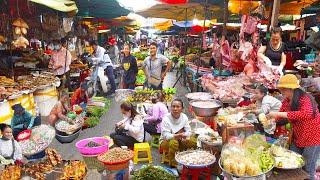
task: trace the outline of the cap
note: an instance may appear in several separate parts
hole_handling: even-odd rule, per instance
[[[12,109],[15,111],[24,111],[25,109],[20,105],[22,104],[16,104],[12,106]]]
[[[281,77],[277,86],[277,88],[282,88],[295,89],[300,88],[299,81],[297,77],[293,74],[287,74]]]

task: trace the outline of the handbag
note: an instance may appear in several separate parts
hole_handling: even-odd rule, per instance
[[[148,77],[148,80],[147,80],[149,84],[159,87],[158,86],[161,84],[162,80],[157,78],[158,77],[153,76],[151,72],[152,67],[151,66],[151,59],[149,59],[150,61],[150,77]]]

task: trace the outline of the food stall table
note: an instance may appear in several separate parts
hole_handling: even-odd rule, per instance
[[[229,139],[232,135],[234,136],[236,135],[237,137],[240,133],[245,132],[250,132],[254,133],[255,132],[254,125],[247,123],[239,123],[236,125],[232,126],[228,126],[222,125],[221,128],[221,133],[223,144],[227,143]],[[230,134],[233,133],[235,134]]]
[[[299,169],[287,170],[275,169],[277,170],[273,170],[272,175],[267,179],[270,180],[301,180],[308,179],[309,177],[307,173],[303,169]]]

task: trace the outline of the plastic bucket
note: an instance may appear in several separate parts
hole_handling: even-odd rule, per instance
[[[38,90],[34,92],[34,98],[36,103],[39,108],[40,115],[43,116],[48,116],[50,113],[52,109],[58,101],[58,94],[57,90],[55,86],[50,86],[40,90]]]

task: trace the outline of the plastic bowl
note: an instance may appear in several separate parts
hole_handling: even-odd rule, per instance
[[[103,137],[91,137],[93,138],[89,138],[78,141],[75,146],[76,146],[79,152],[83,155],[96,155],[104,153],[108,151],[109,149],[109,143],[110,143],[109,139],[107,139]],[[86,147],[86,145],[91,141],[92,141],[96,143],[101,144],[101,146],[95,147]]]
[[[26,140],[30,138],[32,133],[32,130],[25,130],[21,132],[20,132],[17,137],[17,141],[21,141]],[[19,137],[23,134],[24,134],[26,133],[29,134],[25,137],[23,138]]]

